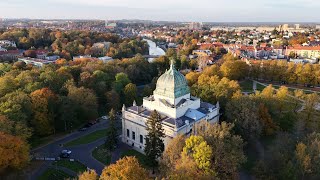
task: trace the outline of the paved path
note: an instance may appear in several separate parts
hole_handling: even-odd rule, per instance
[[[100,175],[105,165],[103,164],[99,161],[95,159],[92,155],[92,151],[97,147],[105,143],[105,138],[102,138],[98,140],[89,144],[81,145],[68,148],[73,152],[73,156],[71,157],[77,160],[87,166],[88,168],[96,170],[96,171]]]
[[[111,161],[112,165],[113,163],[117,163],[115,162],[121,158],[121,156],[122,152],[126,151],[133,148],[131,148],[131,147],[126,144],[121,142],[121,140],[118,141],[119,143],[116,149],[112,152]]]
[[[50,157],[54,158],[59,156],[60,152],[64,149],[70,149],[72,152],[71,158],[73,158],[84,164],[90,168],[95,169],[100,174],[104,166],[103,164],[93,158],[91,154],[92,150],[96,147],[104,143],[104,139],[102,138],[96,141],[89,144],[76,146],[68,148],[63,147],[59,145],[61,145],[78,138],[89,134],[97,130],[106,129],[108,125],[108,121],[103,121],[95,125],[94,125],[84,132],[76,132],[72,133],[49,144],[36,148],[31,151],[35,156],[44,157]],[[52,163],[52,161],[46,161],[43,166],[39,168],[34,170],[31,174],[28,179],[34,180],[42,174]]]

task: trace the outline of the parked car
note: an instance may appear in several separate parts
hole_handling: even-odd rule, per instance
[[[68,150],[62,150],[60,154],[60,158],[70,158],[72,151]]]
[[[102,116],[101,119],[106,120],[109,118],[106,116]]]
[[[97,123],[94,121],[92,121],[87,124],[90,126],[90,127],[94,125],[95,124]]]

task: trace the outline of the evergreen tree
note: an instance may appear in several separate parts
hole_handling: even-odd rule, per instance
[[[107,130],[107,135],[106,142],[105,144],[107,148],[111,151],[112,149],[113,151],[117,143],[117,136],[116,119],[115,112],[112,108],[111,111],[109,113],[109,126]]]
[[[153,171],[154,173],[154,169],[158,164],[157,159],[161,156],[164,150],[164,143],[162,138],[166,137],[165,136],[163,127],[162,127],[160,114],[155,110],[151,113],[151,115],[149,119],[148,119],[146,124],[148,133],[145,139],[146,139],[146,144],[145,149],[144,151],[149,161],[151,167],[153,167]]]

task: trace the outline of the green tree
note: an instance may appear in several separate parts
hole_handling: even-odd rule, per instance
[[[164,130],[162,126],[162,120],[160,114],[156,111],[154,110],[151,114],[146,123],[146,129],[148,133],[145,139],[146,140],[145,147],[144,151],[149,161],[150,165],[153,169],[158,165],[157,160],[162,154],[164,150],[164,145],[163,138],[165,137]]]
[[[135,84],[131,83],[130,83],[126,85],[124,89],[125,101],[127,106],[128,106],[132,105],[133,101],[135,101],[137,98],[137,88]]]
[[[127,75],[128,74],[123,73],[119,73],[115,75],[114,89],[115,89],[117,93],[121,93],[122,92],[124,87],[131,82]]]
[[[143,97],[146,97],[152,95],[152,91],[153,92],[150,86],[149,85],[145,85],[147,86],[144,86],[143,93]]]
[[[119,109],[121,104],[120,105],[121,101],[120,103],[120,97],[118,93],[114,90],[110,90],[112,91],[109,91],[105,94],[107,102],[107,109],[109,110],[113,109],[117,110]]]
[[[117,144],[117,134],[116,121],[116,117],[115,112],[112,108],[111,111],[109,113],[109,126],[107,130],[107,135],[105,144],[108,150],[109,149],[110,151],[114,150]]]
[[[97,98],[93,90],[82,87],[78,88],[72,85],[68,87],[68,98],[74,102],[76,106],[77,110],[76,109],[77,116],[82,122],[84,121],[88,121],[97,118],[98,114],[97,110],[98,108]]]

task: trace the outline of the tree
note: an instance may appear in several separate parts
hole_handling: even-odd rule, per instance
[[[211,170],[215,172],[217,177],[221,179],[236,179],[239,169],[246,159],[243,149],[244,145],[243,139],[239,135],[235,135],[232,133],[234,126],[233,124],[223,122],[220,124],[211,124],[209,123],[205,124],[205,129],[201,131],[197,131],[199,135],[203,137],[207,143],[212,149],[211,166]]]
[[[109,126],[107,130],[107,135],[105,144],[108,150],[109,149],[111,151],[115,149],[115,147],[117,144],[117,134],[116,121],[116,117],[114,109],[111,109],[110,113],[109,111]]]
[[[181,152],[182,152],[185,145],[185,137],[182,135],[178,135],[170,141],[171,142],[167,145],[160,162],[161,166],[161,172],[163,172],[165,176],[165,174],[169,174],[175,167],[177,163],[177,162],[181,157]]]
[[[303,118],[305,125],[306,123],[307,128],[316,130],[319,129],[319,118],[314,116],[317,116],[315,115],[316,109],[315,109],[317,104],[318,104],[320,99],[318,94],[316,93],[312,93],[314,94],[310,94],[306,95],[305,102],[305,110],[303,114],[302,113],[302,118]]]
[[[221,67],[220,70],[221,71],[223,76],[229,78],[227,79],[236,80],[240,80],[245,78],[248,74],[249,66],[243,61],[238,60],[234,61],[228,60],[224,62]]]
[[[76,112],[77,108],[75,102],[70,99],[66,96],[60,96],[57,110],[55,123],[55,127],[57,131],[62,131],[67,132],[67,131],[72,129],[72,127],[76,127],[83,123],[77,118],[77,116]]]
[[[320,134],[318,133],[312,133],[306,137],[304,141],[297,144],[295,153],[298,163],[299,170],[301,174],[301,179],[311,179],[319,177],[320,171],[320,155],[319,157],[320,151]]]
[[[144,86],[143,93],[143,97],[147,97],[151,95],[153,91],[152,90],[150,86],[149,85],[145,85],[147,86]]]
[[[170,172],[166,174],[166,178],[170,179],[179,180],[185,180],[204,179],[214,179],[215,176],[212,174],[209,175],[204,173],[203,171],[199,171],[199,170],[195,161],[192,157],[182,154],[181,158],[177,160],[177,161],[174,167]]]
[[[183,153],[184,155],[188,155],[194,159],[196,163],[198,168],[202,170],[206,173],[208,174],[212,174],[213,173],[211,170],[211,162],[212,150],[210,146],[207,143],[202,136],[190,136],[185,142],[185,146],[183,149]]]
[[[25,124],[21,122],[19,122],[11,121],[4,116],[1,116],[0,114],[0,132],[5,132],[3,133],[9,134],[11,135],[20,137],[22,140],[26,140],[31,137],[32,133],[30,128]]]
[[[76,105],[77,110],[76,110],[78,118],[83,121],[88,120],[86,121],[97,118],[98,114],[97,110],[98,108],[97,98],[95,92],[94,94],[93,90],[82,87],[78,88],[73,85],[69,85],[71,86],[68,86],[68,98],[73,101]]]
[[[98,174],[94,171],[96,170],[89,169],[91,170],[88,170],[80,174],[78,177],[79,180],[97,180],[98,178]]]
[[[145,139],[146,141],[145,147],[144,151],[149,161],[151,167],[153,167],[154,172],[154,168],[158,165],[157,160],[162,154],[164,150],[164,145],[163,138],[165,137],[164,130],[162,126],[162,122],[160,114],[156,111],[154,110],[151,114],[146,123],[146,129],[148,133]]]
[[[7,168],[21,169],[26,165],[29,160],[29,148],[28,144],[21,139],[22,138],[17,137],[1,132],[0,133],[0,140],[1,138],[0,145],[0,150],[1,154],[0,159],[0,172],[4,171]]]
[[[196,83],[197,83],[198,79],[200,75],[200,73],[194,72],[192,71],[187,74],[186,75],[186,80],[188,81],[188,85],[191,86]]]
[[[253,140],[259,138],[261,134],[262,130],[262,124],[260,120],[259,121],[258,108],[259,107],[256,101],[251,97],[245,97],[245,96],[238,99],[233,99],[229,101],[226,107],[226,115],[229,121],[233,123],[235,123],[236,129],[241,135],[248,140]]]
[[[109,91],[105,94],[107,102],[107,109],[109,110],[113,109],[118,110],[120,107],[120,97],[118,93],[114,90],[110,90],[112,91]]]
[[[133,100],[134,102],[137,98],[137,88],[135,84],[131,83],[130,83],[126,85],[124,89],[124,92],[126,105],[130,106],[131,104],[132,106]]]
[[[295,161],[295,156],[294,152],[295,146],[295,139],[292,135],[285,133],[279,133],[273,142],[266,150],[263,157],[259,160],[253,170],[255,175],[257,179],[299,179],[297,176],[297,171]]]
[[[9,93],[0,99],[0,114],[6,115],[5,116],[9,119],[16,122],[20,122],[24,124],[27,124],[30,120],[32,114],[31,105],[31,100],[28,94],[25,93],[21,91],[14,91],[16,92]]]
[[[17,89],[17,83],[13,77],[9,76],[2,76],[4,77],[0,77],[0,97],[2,97],[6,95],[6,94],[11,92]]]
[[[265,105],[261,103],[259,106],[258,114],[259,118],[261,121],[263,128],[263,133],[266,135],[273,135],[278,128],[278,127],[273,121],[271,116],[268,111],[268,109]]]
[[[128,74],[123,73],[119,73],[115,75],[114,89],[115,89],[117,93],[121,93],[122,92],[124,87],[131,82],[127,75]]]
[[[31,121],[31,123],[37,135],[43,136],[44,135],[49,135],[53,133],[54,133],[54,113],[52,109],[54,107],[55,95],[51,90],[47,88],[42,88],[44,89],[37,90],[31,93],[32,108],[33,114],[33,118]]]
[[[133,180],[137,179],[142,180],[146,180],[150,179],[147,172],[144,168],[142,168],[138,161],[135,157],[127,157],[127,156],[119,160],[114,164],[108,166],[104,168],[100,177],[100,180],[105,180],[122,179]]]

